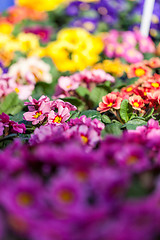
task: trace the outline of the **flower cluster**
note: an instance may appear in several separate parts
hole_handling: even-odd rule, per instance
[[[39,100],[33,99],[30,95],[29,100],[31,102],[25,102],[25,105],[29,107],[28,108],[29,112],[24,113],[24,119],[27,121],[31,121],[33,125],[42,124],[45,122],[47,124],[59,124],[63,123],[70,118],[70,111],[73,111],[77,109],[77,108],[68,102],[65,102],[59,99],[58,99],[55,101],[50,101],[50,99],[46,96],[41,96]]]
[[[63,98],[75,94],[74,90],[75,90],[80,86],[86,87],[89,90],[93,89],[94,87],[95,86],[101,83],[103,83],[107,81],[112,82],[112,83],[115,82],[115,78],[110,75],[102,70],[98,69],[95,69],[91,70],[85,70],[78,73],[76,73],[68,77],[65,77],[61,76],[58,80],[58,84],[56,87],[55,94],[54,94],[53,98],[56,97]]]
[[[143,56],[144,53],[151,53],[155,52],[155,46],[151,39],[149,37],[147,38],[143,36],[137,31],[133,32],[129,31],[124,31],[120,32],[116,30],[112,30],[103,36],[104,41],[105,45],[105,49],[104,51],[107,57],[111,58],[116,57],[123,58],[129,63],[136,63],[142,61],[144,57]],[[137,45],[139,46],[137,51]]]
[[[81,28],[74,28],[70,29],[69,28],[65,29],[62,29],[57,35],[57,40],[49,43],[46,49],[46,55],[52,58],[58,70],[63,72],[68,71],[74,72],[76,71],[83,70],[87,67],[91,66],[96,63],[100,59],[99,54],[102,52],[103,48],[103,43],[100,37],[89,34],[87,31]]]
[[[120,107],[122,100],[127,99],[131,105],[134,110],[138,110],[139,112],[143,114],[149,109],[154,108],[155,111],[158,111],[160,102],[159,98],[160,90],[160,75],[156,74],[153,76],[145,76],[140,78],[133,84],[126,87],[122,88],[120,92],[113,92],[108,94],[102,98],[102,102],[100,102],[98,109],[98,111],[105,112],[111,109],[120,109]],[[143,69],[138,70],[143,72]]]
[[[129,66],[130,65],[124,64],[122,63],[119,58],[117,58],[112,60],[108,59],[107,59],[100,63],[95,64],[93,67],[93,69],[101,69],[108,73],[109,73],[114,76],[117,77],[121,77],[123,74],[128,72]]]
[[[99,148],[88,152],[75,140],[58,141],[44,142],[31,147],[16,141],[2,152],[0,152],[0,166],[1,170],[0,187],[0,235],[2,239],[8,238],[17,239],[50,240],[54,238],[85,240],[111,239],[115,240],[124,239],[155,239],[159,236],[160,232],[158,223],[160,219],[159,202],[160,198],[159,189],[159,169],[155,172],[155,168],[159,166],[160,162],[159,142],[159,123],[151,119],[146,127],[140,128],[135,131],[129,132],[120,137],[109,136],[100,144]],[[61,130],[57,128],[55,139]],[[135,175],[138,177],[135,182]],[[135,199],[134,192],[137,194]],[[141,134],[145,131],[145,135]]]

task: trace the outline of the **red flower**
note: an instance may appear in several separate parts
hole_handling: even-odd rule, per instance
[[[121,101],[122,103],[122,98],[121,98],[117,96],[117,93],[110,93],[108,94],[102,98],[102,101],[104,101],[99,103],[99,107],[97,109],[98,111],[103,112],[107,111],[112,108],[116,109],[120,109]]]

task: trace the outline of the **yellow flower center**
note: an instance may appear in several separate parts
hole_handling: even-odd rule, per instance
[[[131,87],[129,87],[125,90],[128,92],[132,91],[134,89]]]
[[[31,195],[27,193],[21,193],[17,196],[17,200],[20,205],[24,206],[28,206],[32,204],[33,200]]]
[[[71,88],[72,85],[71,84],[66,87],[67,89]]]
[[[135,75],[138,77],[140,77],[144,75],[145,75],[145,70],[141,68],[137,68],[135,71]]]
[[[61,192],[60,190],[59,196],[62,201],[68,203],[72,202],[74,200],[74,196],[72,192],[68,190],[62,190]]]
[[[160,86],[159,83],[155,82],[156,83],[152,83],[151,85],[156,88],[158,88]]]
[[[134,107],[138,108],[139,107],[139,103],[137,102],[135,102],[133,103]]]
[[[60,116],[56,116],[53,121],[55,123],[61,123],[62,119],[62,117]]]
[[[82,142],[85,144],[87,144],[88,140],[88,137],[87,137],[83,135],[81,135]]]
[[[17,88],[15,88],[15,92],[18,93],[21,91]]]
[[[34,114],[33,117],[36,119],[42,115],[42,114],[41,110],[40,112],[36,112],[35,116]]]
[[[108,104],[107,107],[112,107],[113,103],[112,102]]]

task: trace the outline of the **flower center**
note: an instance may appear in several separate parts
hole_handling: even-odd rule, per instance
[[[135,156],[130,156],[127,160],[128,165],[129,164],[133,164],[137,162],[138,158]]]
[[[159,83],[155,82],[156,83],[152,83],[151,85],[156,88],[158,88],[160,86]]]
[[[74,200],[74,196],[72,192],[69,190],[62,190],[59,192],[59,196],[62,201],[66,203],[70,203],[71,202]]]
[[[56,123],[61,123],[62,121],[62,117],[57,115],[54,119],[53,122]]]
[[[37,111],[35,115],[32,116],[36,119],[39,118],[42,114],[42,112],[40,110],[38,113]]]
[[[108,104],[107,107],[112,107],[113,103],[112,102]]]
[[[28,193],[21,193],[17,196],[17,200],[20,205],[25,206],[30,206],[32,204],[33,200],[32,196]]]
[[[15,88],[15,92],[18,93],[21,91],[17,88]]]
[[[145,70],[141,68],[137,68],[135,71],[135,75],[138,77],[140,77],[144,75],[145,75]]]
[[[135,102],[133,103],[134,107],[138,107],[137,108],[139,107],[139,103],[137,102]]]
[[[126,90],[128,92],[130,92],[134,89],[132,87],[128,87]]]
[[[84,135],[81,135],[82,142],[85,144],[89,143],[88,142],[88,137]]]

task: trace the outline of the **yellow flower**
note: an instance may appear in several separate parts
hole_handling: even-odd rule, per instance
[[[97,69],[101,69],[115,76],[121,77],[124,73],[125,71],[127,74],[129,66],[125,64],[122,64],[119,59],[114,59],[116,60],[105,60],[101,63],[99,63],[93,66],[95,67],[92,68]]]
[[[28,55],[29,57],[34,56],[42,58],[42,57],[46,56],[46,49],[41,47],[38,47],[38,48],[31,50]]]
[[[17,38],[18,42],[19,40],[20,50],[23,52],[28,52],[35,49],[39,47],[39,40],[37,36],[31,33],[20,33]]]
[[[5,42],[9,42],[11,39],[12,38],[8,35],[1,33],[0,34],[0,48],[5,47],[3,46],[7,43]]]
[[[10,35],[13,30],[13,28],[14,28],[12,24],[6,21],[3,22],[3,20],[0,24],[0,33]]]
[[[59,5],[64,4],[66,5],[67,4],[72,1],[70,0],[16,0],[16,4],[20,6],[24,6],[38,11],[50,11],[56,9]],[[98,0],[96,0],[81,0],[84,2],[94,2]]]
[[[53,42],[48,44],[46,51],[47,56],[51,57],[59,71],[69,71],[73,72],[75,71],[82,70],[89,66],[93,66],[98,60],[99,62],[99,55],[102,51],[103,49],[103,45],[102,41],[99,37],[95,36],[93,36],[85,30],[80,28],[73,28],[71,29],[64,29],[59,32],[57,38],[57,40]]]

